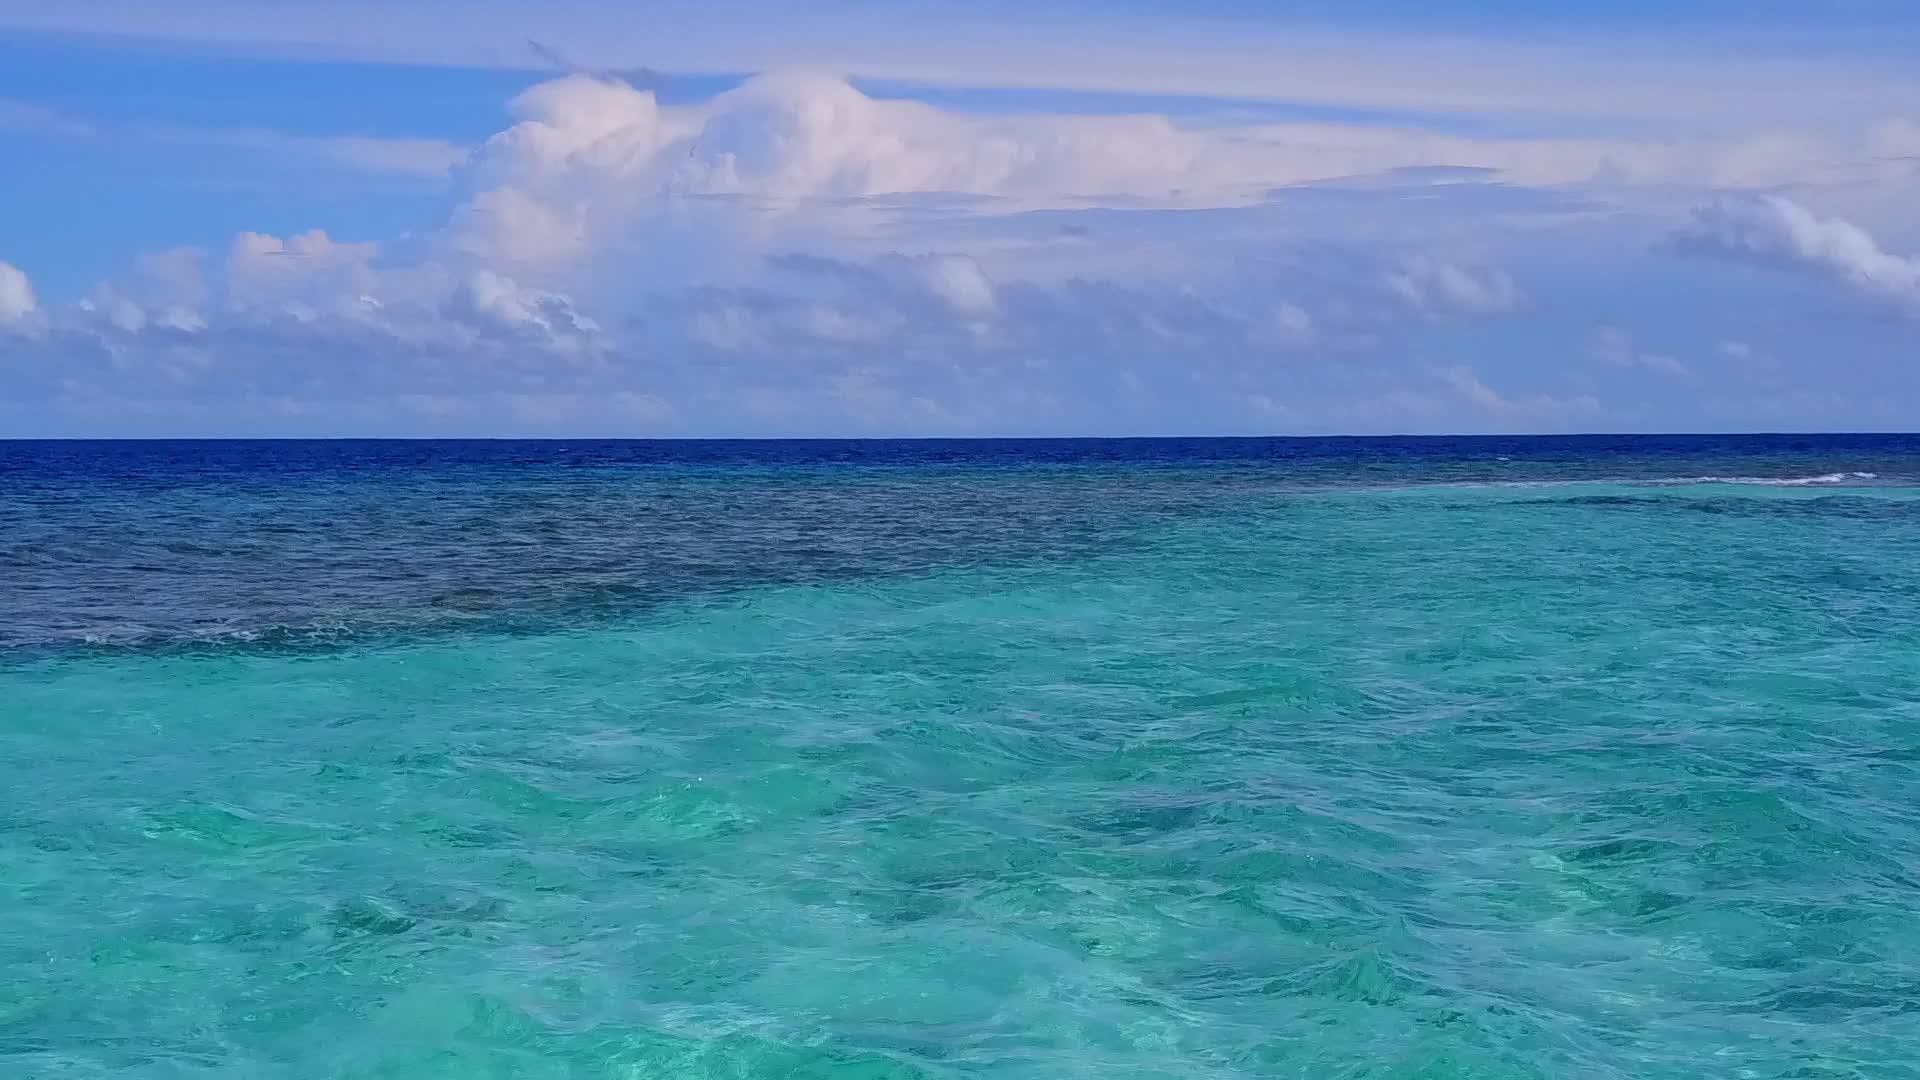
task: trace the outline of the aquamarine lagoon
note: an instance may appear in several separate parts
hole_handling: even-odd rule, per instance
[[[1920,437],[1700,437],[805,443],[0,443],[0,1076],[35,1078],[885,1078],[1467,1079],[1920,1078]]]

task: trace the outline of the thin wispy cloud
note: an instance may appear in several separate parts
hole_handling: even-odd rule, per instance
[[[129,0],[102,0],[79,9],[8,0],[0,5],[0,27],[119,34],[256,55],[322,55],[403,63],[554,67],[528,49],[528,40],[582,70],[757,71],[799,67],[929,84],[1094,90],[1167,95],[1206,95],[1370,108],[1635,118],[1694,128],[1765,122],[1809,125],[1870,110],[1912,111],[1920,101],[1920,81],[1896,43],[1915,40],[1911,19],[1883,32],[1884,50],[1865,54],[1806,20],[1726,19],[1695,22],[1692,35],[1741,41],[1738,51],[1676,47],[1674,34],[1657,19],[1626,24],[1589,18],[1577,33],[1555,28],[1550,20],[1471,19],[1472,5],[1438,4],[1425,27],[1399,28],[1385,19],[1343,20],[1339,9],[1251,18],[1204,4],[1176,13],[1066,5],[1052,10],[997,2],[940,9],[845,0],[800,8],[770,3],[700,4],[677,0],[634,7],[575,2],[477,5],[441,0],[398,6],[351,0],[323,7],[261,7],[232,0],[193,0],[161,9]]]
[[[429,179],[444,179],[468,156],[470,149],[442,139],[380,137],[350,134],[298,134],[264,129],[105,124],[50,107],[0,99],[0,130],[70,140],[172,146],[192,150],[228,149],[332,165],[374,173],[387,173]]]

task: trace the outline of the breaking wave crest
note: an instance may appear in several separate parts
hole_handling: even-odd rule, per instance
[[[1854,471],[1827,473],[1809,476],[1793,477],[1723,476],[1713,475],[1650,480],[1642,483],[1662,485],[1717,484],[1787,487],[1857,485],[1864,481],[1873,481],[1880,478],[1875,472]]]

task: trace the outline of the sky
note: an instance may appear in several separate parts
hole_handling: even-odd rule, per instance
[[[1615,2],[1226,0],[1017,3],[820,3],[183,0],[0,1],[0,437],[392,436],[765,437],[1920,430],[1920,51],[1920,6],[1903,0]]]

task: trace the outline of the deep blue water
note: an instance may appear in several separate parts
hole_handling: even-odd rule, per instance
[[[830,442],[0,442],[0,1075],[39,1077],[1915,1077],[1920,1066],[1920,436],[1811,436]]]
[[[257,637],[298,645],[391,630],[418,632],[490,622],[525,628],[622,615],[678,597],[765,584],[828,582],[966,564],[1100,553],[1141,530],[1183,517],[1229,515],[1282,494],[1439,484],[1766,479],[1899,487],[1920,475],[1920,435],[821,441],[290,441],[1,442],[0,649],[84,643],[146,645]]]

